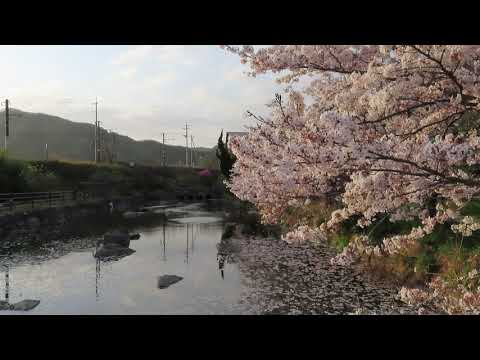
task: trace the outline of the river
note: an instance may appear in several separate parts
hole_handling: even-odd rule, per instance
[[[241,314],[247,310],[240,303],[243,284],[239,269],[236,263],[223,262],[217,255],[217,246],[221,239],[223,226],[222,213],[204,210],[197,205],[178,204],[174,206],[151,207],[151,211],[168,213],[169,220],[143,226],[139,225],[130,230],[141,234],[140,239],[130,241],[130,247],[135,253],[115,261],[99,261],[93,255],[95,248],[91,239],[79,238],[68,242],[67,250],[49,249],[40,253],[34,249],[29,249],[21,253],[1,260],[0,275],[0,299],[11,304],[27,299],[40,301],[39,305],[28,311],[0,310],[0,314],[187,314]],[[166,274],[180,276],[184,279],[162,290],[157,285],[158,277]]]

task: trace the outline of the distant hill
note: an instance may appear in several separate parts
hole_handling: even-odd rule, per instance
[[[16,158],[28,160],[45,160],[45,144],[48,144],[48,154],[49,160],[93,161],[94,157],[94,124],[80,123],[47,114],[25,112],[15,109],[10,109],[11,118],[10,123],[10,133],[8,147],[9,156]],[[105,145],[101,154],[102,160],[107,161],[111,158],[113,152],[115,161],[132,162],[148,165],[161,165],[161,157],[163,146],[160,142],[151,140],[137,141],[127,136],[101,130],[101,140]],[[168,166],[182,166],[185,162],[185,147],[169,145],[165,145]],[[197,148],[195,157],[197,166],[216,167],[215,154],[215,148]],[[0,114],[0,149],[4,144],[4,133],[5,115],[3,110]]]

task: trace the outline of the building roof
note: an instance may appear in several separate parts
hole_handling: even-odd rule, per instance
[[[243,136],[247,135],[247,132],[227,132],[227,136]]]

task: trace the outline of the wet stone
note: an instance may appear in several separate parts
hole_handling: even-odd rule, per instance
[[[126,256],[133,254],[135,250],[118,245],[114,244],[106,244],[108,245],[101,246],[95,253],[94,257],[99,258],[118,258]]]
[[[157,286],[159,289],[163,289],[168,287],[182,280],[184,278],[176,275],[163,275],[158,278],[158,281]]]
[[[26,299],[28,300],[23,300],[17,303],[13,304],[14,305],[10,308],[13,310],[18,311],[27,311],[31,310],[37,306],[41,302],[38,300],[34,300]]]

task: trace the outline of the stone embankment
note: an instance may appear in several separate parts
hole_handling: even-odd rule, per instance
[[[78,233],[82,218],[90,216],[101,216],[108,215],[111,210],[107,202],[101,201],[96,203],[32,210],[27,212],[21,213],[5,214],[0,217],[0,251],[22,247],[29,244],[36,244],[47,242],[55,241]],[[116,199],[114,209],[117,211],[124,211],[140,204],[143,199],[131,198],[126,198],[122,199]]]

